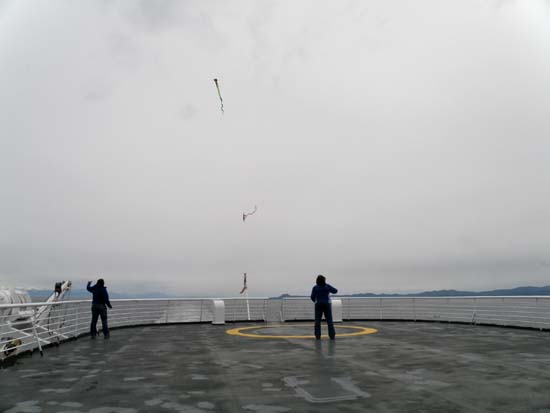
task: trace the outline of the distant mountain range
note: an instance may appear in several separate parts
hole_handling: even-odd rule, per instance
[[[380,294],[370,293],[346,294],[346,296],[357,297],[439,297],[462,296],[523,296],[550,295],[550,286],[539,287],[525,286],[508,289],[502,289],[483,291],[475,291],[445,290],[440,290],[428,291],[417,293],[398,294],[396,293],[384,293]],[[284,294],[276,298],[292,297],[292,295]]]
[[[483,291],[478,291],[442,290],[426,291],[418,293],[409,293],[405,294],[391,293],[383,293],[379,294],[373,293],[368,293],[346,294],[346,296],[357,297],[438,297],[461,296],[529,296],[542,295],[540,296],[550,295],[550,285],[542,287],[523,286],[510,289],[502,289]],[[155,292],[135,294],[121,293],[109,291],[110,298],[115,299],[130,299],[134,298],[138,299],[147,298],[174,298],[174,295],[169,295],[159,292]],[[52,290],[30,289],[28,292],[33,300],[41,299],[45,299],[51,295]],[[90,293],[84,289],[72,289],[70,296],[71,299],[86,299],[91,298]],[[283,294],[274,298],[297,297],[297,295]]]

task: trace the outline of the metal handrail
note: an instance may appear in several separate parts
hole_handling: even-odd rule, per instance
[[[0,305],[0,361],[18,351],[38,349],[51,344],[78,337],[89,332],[91,315],[90,311],[91,299],[53,302],[38,302]],[[194,298],[111,299],[113,307],[109,312],[108,318],[110,328],[156,324],[196,322],[212,322],[212,298]],[[268,297],[229,297],[220,299],[230,304],[233,321],[244,321],[248,319],[248,307],[256,320],[265,319]],[[26,309],[23,314],[12,309]],[[101,320],[97,328],[101,332]],[[40,312],[40,318],[35,317]]]
[[[359,320],[363,319],[458,322],[464,323],[527,327],[539,329],[550,329],[550,296],[464,296],[442,297],[362,297],[334,296],[342,301],[342,315],[344,320]],[[31,350],[87,334],[91,316],[89,299],[44,303],[32,303],[0,305],[0,360],[20,350]],[[227,321],[266,320],[269,299],[265,297],[229,297],[220,299],[208,298],[179,298],[115,299],[111,300],[114,308],[109,311],[109,323],[112,328],[141,325],[213,321],[213,300],[224,300]],[[280,320],[313,320],[313,306],[308,296],[280,298]],[[26,311],[12,311],[15,307]]]
[[[357,300],[368,299],[381,299],[385,300],[402,299],[400,300],[409,299],[417,299],[428,300],[432,299],[436,300],[451,299],[475,299],[473,298],[490,299],[504,298],[507,299],[532,299],[537,298],[546,299],[550,299],[550,296],[533,295],[511,296],[368,296],[362,297],[358,296],[338,295],[331,295],[332,298]],[[305,295],[303,296],[293,296],[281,298],[284,300],[291,300],[310,299],[310,295]]]
[[[138,298],[116,299],[111,299],[111,303],[118,302],[152,302],[175,301],[198,301],[205,300],[209,301],[216,300],[267,300],[270,298],[268,297],[223,297],[215,298],[211,297],[195,298],[183,298]],[[92,299],[83,299],[81,300],[71,300],[52,302],[33,302],[21,304],[0,304],[0,310],[6,308],[36,307],[37,306],[54,306],[70,304],[85,303],[91,303]]]
[[[353,297],[336,295],[332,297],[341,300],[343,305],[343,319],[348,320],[373,319],[383,320],[390,319],[421,321],[471,322],[473,324],[486,324],[525,327],[540,329],[547,329],[550,324],[550,296],[463,296],[441,297]],[[307,295],[302,297],[285,297],[281,305],[282,320],[313,320],[313,305]]]

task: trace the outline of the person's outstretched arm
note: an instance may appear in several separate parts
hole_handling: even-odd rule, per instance
[[[88,281],[87,286],[86,288],[88,289],[86,290],[90,292],[93,293],[93,289],[91,287],[91,281]]]
[[[327,285],[329,288],[330,293],[335,294],[339,291],[338,290],[332,286],[328,284]]]
[[[316,294],[315,287],[313,287],[312,290],[311,295],[310,297],[313,302],[317,301],[316,300]]]

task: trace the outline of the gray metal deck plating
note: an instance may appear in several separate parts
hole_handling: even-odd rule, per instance
[[[327,340],[248,338],[228,335],[225,330],[250,324],[215,326],[208,324],[190,324],[141,327],[113,330],[111,340],[81,338],[46,350],[44,357],[19,357],[13,365],[0,371],[0,410],[6,412],[88,412],[92,413],[171,412],[357,412],[361,411],[388,412],[530,411],[550,413],[550,332],[492,327],[420,322],[357,322],[343,324],[377,328],[379,333],[362,336],[339,338],[333,344]],[[296,327],[269,328],[269,334],[311,334],[311,323],[301,323]]]

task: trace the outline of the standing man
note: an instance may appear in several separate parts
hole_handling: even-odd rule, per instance
[[[96,283],[93,287],[91,285],[92,281],[88,281],[87,288],[88,291],[93,294],[92,307],[91,309],[92,313],[92,319],[90,329],[91,338],[95,339],[97,332],[96,324],[97,326],[98,317],[101,317],[104,339],[110,338],[107,319],[107,307],[112,308],[107,290],[103,279],[98,279]]]
[[[328,333],[331,340],[335,340],[335,330],[333,322],[331,305],[331,301],[329,297],[330,293],[337,294],[337,289],[326,283],[326,278],[322,275],[318,275],[315,286],[313,287],[310,299],[315,303],[315,325],[314,329],[315,337],[318,341],[321,337],[321,322],[322,316],[324,313],[328,328]]]

